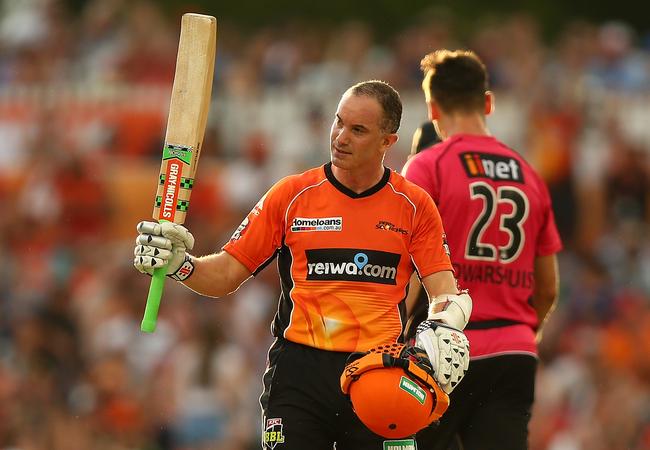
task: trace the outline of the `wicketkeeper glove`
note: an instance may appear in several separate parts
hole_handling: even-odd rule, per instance
[[[434,375],[443,390],[447,393],[451,393],[464,376],[469,366],[469,341],[462,331],[434,320],[427,319],[418,326],[416,334],[416,346],[425,350],[434,370]]]
[[[137,226],[138,236],[135,241],[134,258],[133,263],[136,269],[143,273],[152,275],[155,268],[167,267],[166,274],[177,281],[184,281],[191,275],[194,269],[191,256],[187,254],[187,250],[192,250],[194,243],[194,237],[184,226],[170,222],[159,223],[147,221],[142,221]]]

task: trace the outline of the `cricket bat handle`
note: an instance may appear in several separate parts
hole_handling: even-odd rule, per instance
[[[161,267],[154,270],[149,290],[143,319],[141,323],[141,331],[148,333],[153,333],[155,330],[157,321],[157,317],[164,286],[166,275],[166,267]]]

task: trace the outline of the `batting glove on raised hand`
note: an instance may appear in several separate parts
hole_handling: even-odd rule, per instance
[[[186,228],[181,225],[170,222],[159,223],[147,221],[142,221],[137,226],[138,235],[136,239],[134,253],[135,258],[133,263],[136,269],[152,276],[154,269],[167,266],[166,275],[178,281],[183,281],[192,274],[194,268],[191,258],[185,251],[193,249],[194,237]]]
[[[455,328],[433,320],[425,320],[417,327],[415,346],[425,350],[433,367],[436,379],[442,388],[447,394],[451,393],[464,376],[469,366],[469,342],[463,332]]]

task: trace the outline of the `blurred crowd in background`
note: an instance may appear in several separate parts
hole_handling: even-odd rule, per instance
[[[76,12],[53,0],[5,1],[0,3],[0,341],[0,449],[7,450],[246,450],[259,448],[260,423],[258,399],[279,287],[273,264],[227,299],[204,299],[168,280],[156,333],[147,336],[139,331],[149,280],[131,266],[136,223],[151,217],[176,54],[180,18],[164,15],[155,1],[91,0]],[[492,132],[527,157],[548,182],[565,248],[561,255],[561,298],[544,335],[530,438],[531,450],[650,450],[650,39],[622,22],[569,22],[550,43],[542,39],[536,19],[521,13],[487,19],[462,41],[445,15],[414,18],[413,25],[384,40],[360,21],[327,27],[296,21],[251,32],[220,20],[212,107],[187,223],[197,240],[195,255],[217,251],[268,187],[284,175],[329,161],[329,129],[339,96],[350,84],[367,79],[386,79],[400,91],[405,107],[400,140],[385,163],[398,172],[407,158],[414,130],[427,119],[418,61],[433,48],[472,48],[486,61],[496,96],[496,111],[488,120]]]

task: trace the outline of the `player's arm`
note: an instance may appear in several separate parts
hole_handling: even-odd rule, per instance
[[[556,253],[550,255],[542,256],[535,258],[534,269],[535,286],[532,298],[531,304],[537,313],[538,321],[537,340],[540,341],[542,336],[542,329],[546,321],[555,307],[558,299],[559,283],[559,273]]]
[[[457,312],[459,311],[471,311],[471,299],[468,294],[459,292],[456,281],[451,271],[440,271],[422,280],[427,284],[426,290],[429,303],[427,318],[431,318],[437,313],[442,312],[442,304],[446,304],[448,298],[459,299],[461,307]],[[422,289],[422,285],[416,273],[414,273],[409,284],[409,291],[405,301],[407,316],[412,321],[414,312],[422,310],[416,307],[418,301],[422,301],[421,293]],[[466,323],[466,313],[457,316],[457,320],[450,324],[448,320],[438,319],[439,321],[463,330]],[[419,321],[424,320],[421,317]]]
[[[134,265],[140,272],[152,274],[155,268],[165,267],[167,276],[181,282],[191,289],[203,295],[214,297],[220,297],[235,291],[263,262],[268,260],[281,244],[283,237],[283,229],[282,212],[285,208],[287,196],[282,184],[286,179],[272,187],[247,216],[221,252],[198,258],[188,255],[194,244],[194,236],[182,225],[169,222],[158,223],[145,221],[138,224],[137,228],[138,234],[134,255]]]
[[[409,285],[409,290],[405,301],[406,309],[406,316],[410,318],[413,314],[415,310],[417,302],[420,298],[420,294],[422,287],[416,272],[414,272],[410,280]]]
[[[225,251],[197,258],[192,258],[194,266],[194,274],[182,283],[197,293],[207,296],[218,298],[229,294],[237,290],[241,284],[249,278],[251,274],[247,268],[234,257]]]
[[[432,274],[423,278],[422,282],[429,296],[430,300],[438,296],[445,294],[458,294],[459,290],[457,286],[457,283],[452,271],[448,270],[443,270]]]
[[[421,281],[428,294],[429,300],[429,308],[428,319],[437,321],[458,329],[463,330],[467,324],[472,310],[472,300],[468,293],[459,291],[456,280],[451,271],[440,271],[426,277]]]
[[[416,346],[425,350],[436,373],[435,377],[444,391],[450,393],[463,377],[469,365],[469,343],[462,330],[466,325],[471,313],[471,299],[466,292],[459,292],[445,243],[444,232],[439,213],[431,197],[423,192],[418,205],[417,223],[414,229],[410,250],[414,264],[422,276],[422,284],[427,293],[429,301],[426,319],[416,329]]]
[[[202,257],[193,257],[186,252],[192,249],[194,242],[194,236],[182,225],[166,222],[160,223],[145,221],[138,224],[138,235],[134,252],[134,266],[141,272],[151,274],[155,268],[166,267],[167,276],[181,282],[191,289],[200,294],[211,297],[221,297],[234,291],[247,279],[251,276],[251,272],[240,262],[234,257],[225,251]]]

